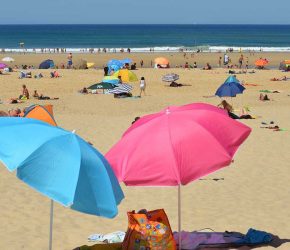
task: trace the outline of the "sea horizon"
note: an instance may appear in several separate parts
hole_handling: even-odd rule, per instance
[[[0,24],[0,47],[3,52],[31,52],[40,53],[45,51],[51,53],[50,49],[62,48],[66,51],[77,53],[86,53],[101,51],[106,47],[106,52],[113,52],[125,49],[130,48],[132,52],[177,52],[184,51],[193,52],[197,51],[210,52],[223,52],[231,48],[235,51],[250,51],[277,52],[290,52],[290,25],[286,24]]]

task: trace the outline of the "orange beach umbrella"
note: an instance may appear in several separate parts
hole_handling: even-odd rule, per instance
[[[266,59],[260,59],[262,58],[258,59],[255,63],[256,66],[259,67],[263,67],[265,66],[270,62]]]
[[[164,65],[168,65],[169,64],[169,60],[167,58],[161,57],[157,57],[159,58],[155,58],[154,62],[155,60],[155,64]]]

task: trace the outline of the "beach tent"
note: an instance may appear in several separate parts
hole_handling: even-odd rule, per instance
[[[167,58],[163,57],[157,57],[159,58],[155,58],[154,63],[155,61],[155,68],[169,68],[169,60]]]
[[[40,120],[49,124],[53,126],[57,126],[56,122],[53,116],[53,106],[51,105],[43,105],[45,106],[39,105],[33,105],[29,107],[25,110],[24,117],[29,118]]]
[[[87,69],[87,61],[83,59],[81,59],[77,61],[74,63],[74,68],[79,69]]]
[[[285,60],[281,62],[280,65],[279,69],[281,70],[288,71],[289,71],[290,65],[290,60]]]
[[[234,76],[229,76],[226,80],[217,90],[215,94],[216,96],[223,97],[234,97],[238,94],[242,94],[245,89],[246,88],[242,85],[240,83],[236,77]]]
[[[117,77],[115,78],[121,77],[123,83],[124,82],[134,82],[138,81],[138,77],[131,71],[127,69],[121,69],[119,70],[113,74],[113,77]]]
[[[48,59],[44,61],[39,65],[39,69],[45,69],[54,68],[54,61],[50,59]]]

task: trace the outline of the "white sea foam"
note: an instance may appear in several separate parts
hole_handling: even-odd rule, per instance
[[[158,47],[130,48],[131,52],[140,53],[151,53],[156,52],[160,53],[165,52],[163,53],[170,52],[194,52],[198,51],[207,52],[225,52],[231,49],[235,52],[241,52],[239,51],[246,52],[250,51],[261,52],[259,51],[268,52],[290,52],[290,47],[246,47],[232,46],[234,47],[226,46],[216,46],[202,45],[204,46],[186,47],[182,46],[178,47],[168,47],[166,46],[162,47]],[[52,48],[34,48],[36,49],[29,48],[25,49],[15,48],[9,49],[11,48],[2,49],[2,52],[17,53],[46,53],[48,54],[53,53],[57,53],[57,50]],[[100,52],[98,52],[99,48],[67,48],[64,50],[59,50],[60,53],[68,52],[77,53],[104,53],[103,47],[100,50]],[[106,48],[106,53],[119,53],[122,48]],[[127,48],[124,48],[124,52],[127,52]]]

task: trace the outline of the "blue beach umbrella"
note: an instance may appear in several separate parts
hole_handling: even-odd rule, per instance
[[[231,76],[226,79],[226,80],[217,90],[215,94],[216,95],[220,97],[234,97],[238,94],[242,94],[245,89],[245,87],[240,84],[238,80],[233,76]]]
[[[122,60],[119,61],[122,63],[123,63],[123,65],[127,63],[129,64],[133,62],[132,61],[130,58],[126,58]]]
[[[34,119],[24,118],[6,118],[2,117],[0,121],[0,159],[9,171],[17,170],[17,177],[30,186],[44,195],[57,202],[74,210],[88,214],[112,218],[116,216],[118,212],[117,206],[124,197],[123,193],[113,172],[108,162],[99,152],[80,137],[72,132],[56,127]],[[51,207],[50,238],[49,245],[49,249],[52,249],[52,227],[53,201]]]

